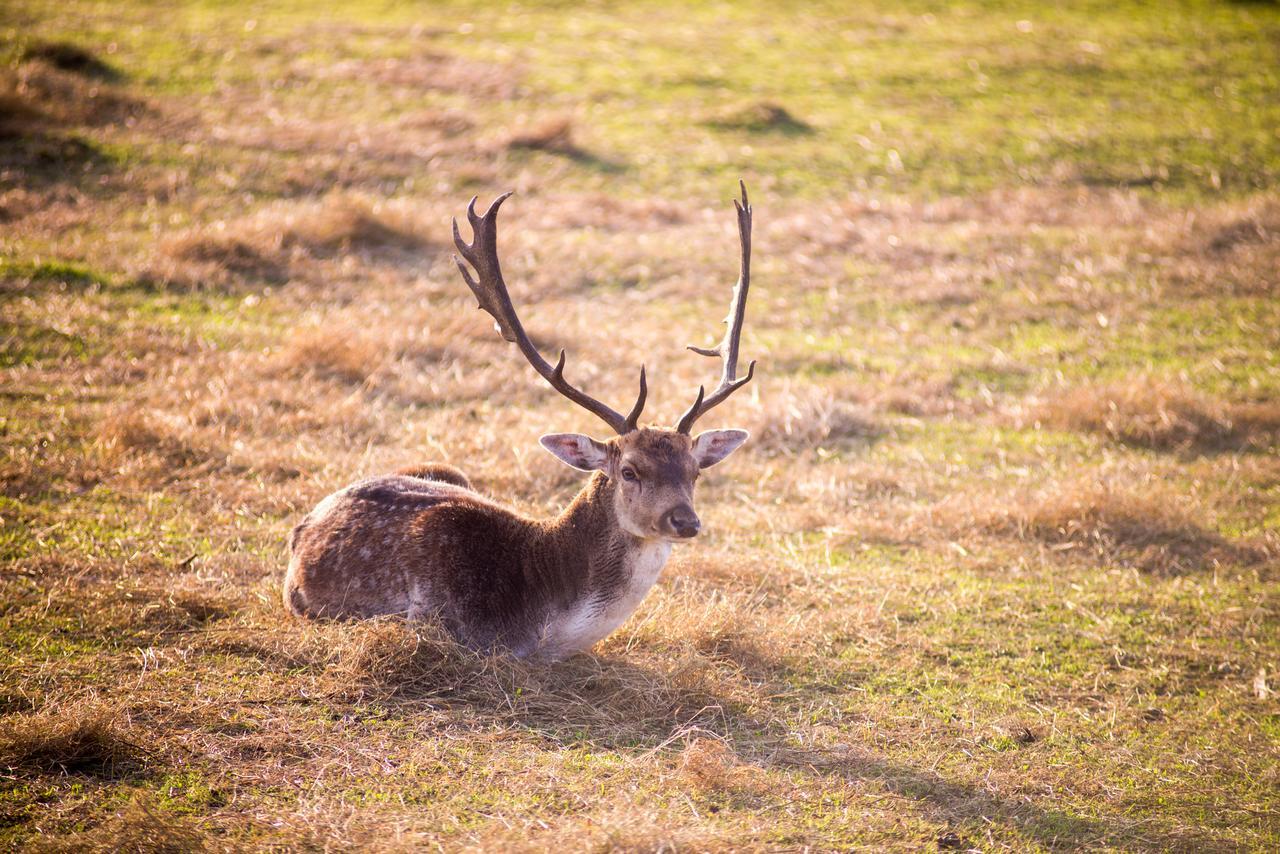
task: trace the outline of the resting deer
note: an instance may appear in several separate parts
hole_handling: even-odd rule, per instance
[[[554,367],[541,356],[517,316],[500,269],[496,238],[498,209],[511,193],[498,197],[483,215],[476,215],[474,197],[467,210],[474,241],[466,244],[453,221],[454,243],[475,274],[455,256],[464,280],[503,335],[556,391],[603,420],[617,435],[603,442],[580,434],[558,433],[541,436],[541,445],[570,467],[594,474],[568,507],[550,521],[529,519],[474,491],[465,475],[448,465],[427,465],[360,481],[325,498],[292,532],[283,601],[296,614],[309,617],[436,616],[458,641],[475,649],[504,648],[518,655],[558,659],[588,648],[622,624],[652,587],[668,558],[673,543],[697,536],[701,526],[692,502],[699,471],[720,462],[749,437],[745,430],[723,429],[691,434],[693,423],[752,379],[756,362],[739,378],[737,364],[749,282],[752,211],[743,185],[741,202],[735,200],[741,246],[741,266],[721,344],[711,349],[689,347],[699,354],[723,359],[720,383],[709,396],[701,386],[695,401],[672,428],[638,426],[648,391],[644,367],[640,369],[638,398],[625,417],[567,382],[563,349]]]

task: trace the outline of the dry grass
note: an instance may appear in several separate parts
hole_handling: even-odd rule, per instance
[[[694,788],[721,791],[751,793],[763,793],[769,786],[760,769],[742,764],[732,750],[723,742],[717,739],[704,737],[695,737],[686,744],[679,757],[679,772],[684,783]]]
[[[1280,403],[1228,403],[1196,390],[1185,383],[1144,375],[1120,382],[1075,387],[1058,392],[1033,410],[1036,421],[1050,427],[1099,433],[1114,440],[1138,447],[1166,450],[1189,450],[1202,452],[1229,449],[1270,447],[1280,434]]]
[[[753,447],[761,451],[772,453],[792,454],[821,447],[833,450],[851,443],[867,443],[882,432],[867,406],[862,401],[842,399],[828,389],[806,388],[802,390],[779,389],[772,395],[769,403],[749,425],[753,438]]]
[[[362,383],[387,359],[386,343],[375,339],[358,329],[325,327],[301,329],[294,333],[281,355],[281,363],[287,368],[297,372],[315,371],[321,375],[334,377],[349,383]]]
[[[168,237],[160,242],[154,257],[135,274],[139,279],[164,285],[196,289],[213,286],[230,287],[240,283],[280,284],[295,275],[303,275],[309,261],[353,254],[372,255],[423,253],[429,246],[418,226],[406,212],[366,198],[338,193],[310,203],[283,205],[240,220],[217,223]]]
[[[96,444],[102,460],[111,465],[123,465],[140,460],[164,470],[176,472],[200,464],[215,462],[224,456],[213,447],[203,444],[189,423],[179,416],[167,413],[147,412],[134,405],[108,414],[99,422]]]
[[[782,105],[765,101],[761,101],[725,108],[715,114],[706,122],[715,127],[754,132],[778,132],[792,134],[812,132],[812,127],[807,123],[798,119]]]
[[[480,98],[507,100],[518,96],[524,87],[522,71],[514,65],[487,63],[437,51],[423,51],[411,57],[383,57],[319,63],[313,60],[301,59],[294,62],[290,69],[290,76],[303,81],[340,79],[375,83],[387,88],[458,93]]]
[[[506,148],[542,151],[558,154],[574,155],[580,151],[573,138],[573,119],[565,116],[556,116],[542,119],[510,133],[502,143]]]
[[[43,126],[72,125],[102,125],[121,122],[138,117],[146,108],[145,102],[111,84],[110,78],[98,79],[102,75],[86,75],[82,69],[70,70],[43,58],[34,58],[0,72],[0,96],[6,108],[5,125],[12,134],[23,128],[33,129]]]
[[[100,707],[88,705],[73,705],[35,714],[9,716],[0,721],[0,767],[16,773],[84,774],[94,776],[108,776],[138,767],[145,757],[138,734],[120,726],[118,715]]]
[[[1280,266],[1280,203],[1268,195],[1256,198],[1216,205],[1190,215],[1174,218],[1153,234],[1146,242],[1166,259],[1170,270],[1170,280],[1179,292],[1194,294],[1276,295],[1280,280],[1273,272]]]
[[[1261,565],[1276,559],[1275,542],[1248,543],[1224,537],[1201,522],[1202,509],[1182,495],[1158,483],[1120,486],[1090,478],[1062,483],[1021,496],[1004,507],[978,511],[974,522],[977,528],[1039,542],[1058,554],[1079,551],[1106,565],[1134,566],[1145,572],[1167,575],[1216,571],[1224,566]]]
[[[147,796],[136,796],[124,807],[112,813],[104,823],[93,829],[69,835],[63,839],[38,840],[31,850],[43,854],[82,852],[86,854],[114,854],[119,851],[128,854],[184,854],[227,849],[209,838],[190,820],[166,810]]]
[[[20,55],[21,61],[27,62],[35,60],[47,63],[60,70],[97,78],[115,80],[121,76],[119,71],[85,47],[71,42],[61,41],[35,41],[25,46]]]

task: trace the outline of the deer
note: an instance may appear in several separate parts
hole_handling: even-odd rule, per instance
[[[645,367],[640,367],[638,397],[626,416],[571,384],[565,377],[565,350],[553,366],[543,357],[521,324],[502,274],[497,244],[497,214],[512,192],[498,196],[484,214],[477,214],[473,197],[466,210],[473,241],[466,243],[453,219],[454,261],[480,308],[491,315],[499,332],[555,391],[600,419],[616,434],[603,441],[577,432],[542,435],[540,445],[569,467],[592,474],[567,507],[551,519],[531,519],[478,492],[461,470],[435,462],[361,480],[327,496],[291,531],[283,597],[287,610],[302,618],[358,619],[397,614],[410,620],[437,619],[455,641],[468,648],[556,661],[586,650],[618,628],[632,614],[660,576],[674,544],[694,538],[702,529],[692,498],[700,471],[720,463],[749,438],[746,429],[711,429],[693,435],[693,424],[753,379],[756,361],[739,377],[738,358],[750,280],[752,210],[744,183],[740,181],[741,198],[734,200],[741,251],[739,277],[733,290],[723,338],[714,348],[688,347],[697,354],[722,360],[719,384],[710,394],[700,385],[694,402],[671,427],[639,424],[648,394]]]

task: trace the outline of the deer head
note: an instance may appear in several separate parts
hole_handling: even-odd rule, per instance
[[[511,192],[499,196],[482,215],[476,213],[474,197],[466,212],[474,235],[471,243],[464,242],[455,219],[453,223],[454,242],[463,259],[454,259],[480,307],[492,316],[503,339],[516,344],[523,356],[555,390],[603,420],[617,435],[604,441],[581,434],[558,433],[541,436],[541,444],[561,461],[581,471],[600,471],[614,484],[614,508],[620,527],[634,536],[647,539],[684,539],[694,537],[702,526],[693,507],[693,490],[700,471],[721,461],[745,442],[749,433],[740,429],[715,429],[691,436],[692,427],[698,419],[752,379],[756,362],[750,362],[744,377],[737,376],[737,362],[749,283],[752,213],[744,184],[740,182],[741,200],[735,200],[741,249],[740,275],[733,292],[724,339],[713,348],[688,347],[699,355],[722,358],[722,374],[717,388],[710,395],[700,386],[695,401],[672,428],[638,426],[647,396],[646,368],[640,367],[638,397],[626,417],[570,384],[564,377],[566,355],[563,348],[554,367],[542,357],[526,333],[512,303],[501,272],[497,248],[497,212]]]

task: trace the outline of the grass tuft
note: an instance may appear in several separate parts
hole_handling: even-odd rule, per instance
[[[1085,479],[1059,484],[1031,495],[1023,496],[1006,507],[979,516],[978,527],[1043,543],[1059,554],[1078,550],[1099,561],[1133,567],[1158,575],[1177,575],[1207,571],[1222,566],[1259,566],[1274,557],[1268,544],[1232,540],[1202,525],[1183,497],[1166,488],[1148,485],[1143,491]]]
[[[505,147],[511,149],[541,151],[556,154],[577,155],[580,151],[573,138],[573,120],[568,117],[561,116],[547,118],[513,132],[505,139]]]
[[[111,776],[120,771],[136,767],[143,761],[144,753],[132,734],[119,726],[115,717],[101,708],[90,706],[72,706],[30,715],[15,715],[0,721],[0,766],[12,772],[78,774],[93,776]]]
[[[85,76],[108,80],[117,80],[122,76],[118,70],[84,47],[67,41],[37,41],[26,45],[20,55],[20,59],[25,62],[35,60],[45,62],[60,70]]]
[[[761,452],[791,454],[820,447],[837,447],[854,443],[864,443],[878,436],[881,430],[868,408],[860,402],[839,397],[830,390],[811,388],[800,392],[782,391],[773,395],[769,403],[751,424],[752,448]]]
[[[696,737],[689,741],[680,753],[679,768],[683,782],[694,789],[702,790],[736,792],[765,792],[769,785],[761,769],[741,763],[729,746],[719,739],[704,737]]]
[[[139,458],[155,462],[164,468],[180,469],[222,458],[215,450],[194,440],[189,429],[176,417],[142,411],[129,407],[111,412],[99,422],[96,440],[97,447],[105,461],[116,464]]]
[[[386,342],[376,340],[359,330],[348,327],[301,328],[295,332],[281,354],[280,363],[288,370],[304,373],[314,371],[320,375],[333,377],[349,383],[363,383],[387,357]]]
[[[705,123],[717,129],[744,131],[754,133],[779,133],[789,135],[802,135],[814,133],[811,125],[797,118],[783,106],[772,102],[762,101],[732,107],[718,112]]]
[[[140,794],[131,798],[124,807],[114,812],[97,827],[58,839],[38,840],[31,850],[45,854],[67,854],[83,852],[87,854],[115,854],[122,851],[131,854],[184,854],[226,849],[224,845],[214,845],[192,820],[166,810],[151,797]]]
[[[345,257],[357,253],[379,255],[423,252],[429,245],[408,215],[363,197],[337,193],[311,203],[282,205],[230,223],[219,222],[162,239],[153,258],[136,274],[139,280],[185,289],[235,286],[242,283],[280,284],[295,275],[305,275],[317,260]]]
[[[1081,386],[1064,390],[1051,397],[1036,410],[1037,420],[1050,427],[1099,433],[1130,446],[1161,450],[1190,450],[1203,452],[1269,446],[1280,434],[1280,403],[1227,403],[1195,390],[1186,384],[1147,376],[1138,376],[1121,382]]]

